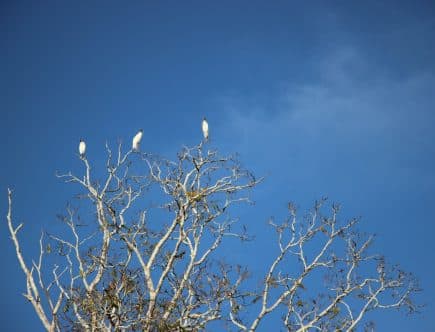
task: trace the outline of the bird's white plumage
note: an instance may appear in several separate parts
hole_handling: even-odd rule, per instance
[[[209,126],[207,120],[204,118],[202,122],[202,127],[203,135],[205,140],[208,140],[209,134]]]
[[[134,137],[132,143],[132,148],[134,151],[138,151],[139,149],[140,143],[143,135],[143,131],[141,130],[139,130],[137,134]]]
[[[81,157],[84,157],[86,150],[86,143],[82,140],[80,140],[79,147],[79,153]]]

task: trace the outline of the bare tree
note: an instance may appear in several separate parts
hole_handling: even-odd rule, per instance
[[[376,309],[404,308],[412,312],[417,309],[410,298],[419,289],[415,279],[395,266],[388,266],[383,257],[369,252],[373,238],[356,231],[357,219],[341,224],[337,218],[338,206],[333,205],[330,213],[322,214],[324,201],[318,202],[307,216],[297,217],[294,205],[288,204],[289,218],[281,223],[269,222],[278,235],[274,247],[276,254],[259,286],[250,287],[248,268],[225,263],[218,251],[227,236],[250,241],[245,229],[229,213],[233,204],[250,203],[249,191],[261,181],[240,166],[237,158],[220,156],[216,151],[209,151],[202,143],[194,147],[181,149],[175,161],[131,150],[123,154],[121,143],[114,152],[106,143],[107,157],[104,176],[97,181],[87,158],[82,155],[83,175],[64,174],[59,177],[80,187],[80,209],[69,206],[61,217],[69,232],[58,235],[45,233],[40,237],[40,257],[30,264],[25,262],[18,237],[23,224],[14,227],[12,215],[12,191],[8,190],[9,207],[7,221],[19,263],[25,275],[27,288],[24,296],[32,304],[46,331],[197,331],[205,329],[212,322],[218,322],[228,330],[256,331],[271,312],[281,314],[284,329],[291,331],[354,331],[358,325],[372,326],[365,317],[367,312]]]

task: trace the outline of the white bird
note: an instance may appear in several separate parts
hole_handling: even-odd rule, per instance
[[[79,148],[79,153],[81,158],[83,159],[85,155],[86,149],[86,143],[82,140],[84,139],[80,139]]]
[[[209,135],[209,128],[208,123],[205,117],[204,116],[202,123],[202,129],[204,138],[207,142]]]
[[[143,135],[143,131],[141,128],[136,135],[134,137],[132,143],[132,147],[133,151],[139,151],[139,146]]]

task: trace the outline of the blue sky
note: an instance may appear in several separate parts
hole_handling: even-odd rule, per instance
[[[379,331],[431,331],[435,325],[435,259],[435,219],[432,213],[435,201],[435,6],[430,2],[369,1],[361,2],[338,1],[322,2],[273,1],[206,2],[202,1],[114,2],[3,1],[0,6],[0,148],[2,159],[0,213],[6,215],[6,187],[11,186],[15,192],[15,222],[25,221],[25,228],[21,235],[25,255],[29,259],[37,246],[37,236],[41,230],[57,227],[56,214],[62,211],[74,190],[55,178],[55,171],[78,170],[80,165],[76,153],[79,137],[87,138],[89,155],[98,164],[104,156],[104,141],[129,140],[139,127],[144,129],[143,149],[170,157],[184,144],[197,144],[200,138],[200,121],[205,114],[210,121],[212,145],[227,153],[239,152],[244,165],[267,179],[253,194],[256,205],[240,215],[248,219],[252,233],[262,232],[267,217],[284,218],[287,201],[292,200],[305,209],[316,199],[325,196],[342,204],[344,216],[362,216],[364,231],[379,234],[375,248],[419,278],[424,289],[420,301],[428,305],[422,314],[413,318],[394,312],[378,318]],[[31,307],[21,295],[26,286],[4,226],[0,232],[4,269],[1,277],[2,326],[17,331],[36,331],[37,321]],[[259,257],[267,257],[267,240],[259,240]]]

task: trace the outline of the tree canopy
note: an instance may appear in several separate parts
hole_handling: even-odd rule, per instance
[[[340,206],[321,200],[315,203],[312,210],[300,216],[294,204],[288,203],[288,217],[281,222],[269,221],[277,236],[269,241],[277,254],[271,262],[262,262],[268,272],[257,282],[253,282],[249,267],[243,261],[236,265],[228,263],[219,252],[227,237],[234,237],[244,241],[255,241],[231,211],[236,204],[250,203],[250,191],[262,181],[240,165],[236,156],[222,156],[205,141],[196,146],[182,147],[174,161],[134,149],[124,152],[120,143],[114,151],[106,144],[107,156],[103,177],[95,176],[90,160],[81,152],[83,171],[81,175],[69,173],[57,175],[68,184],[78,185],[78,201],[72,201],[64,214],[59,216],[68,231],[61,234],[43,233],[40,239],[40,254],[36,261],[28,264],[20,248],[18,234],[24,224],[14,226],[12,212],[12,190],[8,191],[9,207],[7,222],[18,260],[26,278],[26,291],[24,295],[34,308],[46,331],[76,330],[81,331],[200,331],[217,322],[225,330],[256,331],[272,312],[281,316],[282,325],[278,328],[290,331],[354,331],[357,326],[373,327],[373,323],[366,316],[368,311],[401,308],[414,313],[418,308],[411,299],[419,289],[416,279],[395,265],[390,265],[382,255],[372,252],[373,237],[357,230],[358,219],[341,222],[338,217]]]

